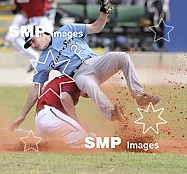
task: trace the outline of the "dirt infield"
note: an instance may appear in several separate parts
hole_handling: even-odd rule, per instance
[[[123,125],[118,126],[116,122],[111,126],[109,122],[104,122],[104,127],[109,128],[105,132],[102,127],[97,127],[97,132],[102,132],[101,136],[119,136],[122,140],[121,146],[116,149],[106,149],[106,151],[125,151],[135,152],[156,153],[174,153],[187,154],[187,141],[186,136],[187,112],[186,99],[182,99],[178,97],[179,95],[186,98],[186,94],[184,90],[187,86],[187,59],[185,54],[165,54],[165,55],[137,53],[135,54],[131,53],[132,59],[136,68],[138,77],[141,83],[145,86],[155,86],[159,88],[154,93],[158,94],[162,93],[163,105],[159,105],[157,109],[160,107],[164,107],[167,114],[168,112],[168,124],[161,126],[160,130],[161,134],[160,136],[153,134],[147,134],[143,135],[140,126],[135,125],[133,120],[137,119],[136,107],[134,109],[134,100],[129,95],[127,87],[121,87],[121,85],[126,85],[124,78],[120,72],[103,85],[103,89],[113,103],[120,101],[124,108],[126,114],[131,120],[128,129],[124,130]],[[24,137],[28,135],[29,130],[24,130],[18,129],[18,131],[10,132],[8,128],[10,121],[6,120],[6,114],[1,112],[0,119],[0,153],[6,153],[15,152],[24,153],[24,144],[21,142],[20,137]],[[0,71],[2,75],[0,81],[0,86],[20,86],[31,85],[24,81],[32,74],[26,74],[26,68],[17,66],[16,68],[8,67],[2,65]],[[50,143],[43,140],[39,145],[39,152],[52,152],[71,151],[67,147],[60,143]],[[146,143],[157,143],[159,147],[150,150],[144,150],[143,147]],[[128,143],[141,143],[142,148],[128,148]],[[177,103],[180,103],[180,108],[176,107]],[[105,151],[104,149],[98,150],[92,150],[95,151]],[[170,89],[163,88],[170,85]],[[31,150],[29,152],[33,153],[35,151]],[[55,72],[52,76],[56,76]],[[96,115],[93,117],[101,117]],[[177,115],[178,117],[172,118]],[[125,99],[123,98],[125,93]]]
[[[121,137],[122,141],[121,145],[118,147],[117,145],[115,149],[90,149],[92,150],[86,149],[71,149],[66,146],[62,143],[57,141],[49,142],[42,140],[38,145],[38,152],[40,153],[50,152],[54,153],[63,152],[80,152],[78,153],[87,152],[112,152],[110,151],[121,152],[126,151],[131,152],[152,153],[170,153],[187,154],[187,140],[178,139],[174,140],[157,140],[152,137],[153,136],[138,135],[135,133],[135,129],[129,128],[128,127],[128,131],[123,131],[123,135],[119,136],[119,132],[118,132],[117,136]],[[21,137],[25,137],[28,135],[28,131],[20,130],[15,132],[11,132],[7,129],[8,125],[4,124],[4,129],[0,130],[0,153],[36,153],[36,151],[34,150],[29,150],[26,152],[24,152],[24,144],[20,139]],[[160,148],[156,149],[152,149],[144,150],[143,148],[129,149],[127,143],[127,142],[134,143],[139,143],[143,144],[158,143]],[[34,148],[37,150],[36,145],[35,147],[34,141],[33,143],[31,139],[30,144],[31,145],[27,145],[27,149],[29,146]],[[110,133],[106,134],[107,137],[110,134],[116,136],[115,132],[111,131]],[[37,135],[37,132],[33,134]],[[2,128],[2,124],[1,127]]]
[[[85,149],[81,150],[75,149],[70,149],[60,142],[56,141],[48,142],[44,139],[39,143],[38,148],[39,152],[45,153],[46,152],[58,153],[59,152],[77,152],[81,153],[86,152],[106,152],[110,151],[121,152],[126,151],[130,152],[153,153],[170,153],[187,154],[187,145],[186,132],[187,116],[186,118],[187,109],[185,103],[182,102],[182,107],[177,109],[178,100],[163,101],[164,103],[168,103],[172,102],[172,107],[167,106],[169,108],[165,108],[165,112],[169,114],[163,116],[168,122],[168,124],[159,126],[159,135],[150,130],[145,134],[142,133],[142,126],[134,124],[134,120],[137,120],[138,115],[133,106],[135,102],[127,92],[126,100],[123,101],[119,96],[123,95],[124,96],[121,90],[124,87],[115,87],[119,90],[115,90],[115,94],[111,95],[113,91],[113,87],[107,85],[101,89],[103,89],[113,102],[117,101],[121,101],[123,105],[126,104],[124,108],[126,114],[130,120],[127,128],[117,122],[111,123],[103,118],[102,119],[100,114],[94,115],[93,118],[89,118],[87,124],[94,124],[94,118],[98,118],[102,124],[95,125],[94,129],[97,135],[101,137],[120,137],[122,141],[121,144],[114,149],[90,149],[92,150]],[[17,131],[11,132],[7,129],[10,124],[10,120],[11,119],[7,120],[4,113],[0,118],[0,153],[24,153],[24,145],[19,138],[28,136],[29,130],[19,129]],[[145,149],[149,144],[153,145],[157,144],[159,148]],[[33,149],[25,153],[36,153]],[[169,91],[164,97],[168,96],[172,92]],[[30,144],[35,146],[31,140]],[[132,147],[128,147],[130,143]],[[135,147],[136,142],[138,147]],[[177,113],[179,116],[175,117]],[[38,136],[36,132],[33,133]],[[179,88],[183,90],[185,88]],[[116,95],[117,92],[120,95]],[[157,108],[163,105],[161,104]],[[177,97],[174,95],[175,99]],[[83,108],[87,107],[81,106]],[[168,118],[171,117],[171,120]],[[124,89],[125,91],[128,89]]]

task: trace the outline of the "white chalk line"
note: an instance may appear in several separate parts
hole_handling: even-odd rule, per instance
[[[29,130],[24,129],[20,128],[18,128],[13,131],[20,132],[29,133],[31,131]],[[9,129],[4,127],[2,128],[0,129],[2,130],[9,130]]]

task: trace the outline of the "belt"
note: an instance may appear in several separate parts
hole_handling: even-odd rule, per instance
[[[89,56],[83,60],[82,61],[73,71],[71,75],[71,77],[73,77],[80,67],[84,62],[85,61],[88,59],[95,57],[95,55],[91,55],[93,56]]]

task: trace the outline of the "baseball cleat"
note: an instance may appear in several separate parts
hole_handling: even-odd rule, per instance
[[[115,121],[116,120],[122,123],[126,123],[127,125],[128,119],[124,113],[122,108],[121,104],[115,104],[114,106],[114,110],[111,111],[112,114],[111,121]]]
[[[27,71],[27,73],[29,73],[33,71],[34,71],[34,67],[31,65],[30,65]]]
[[[0,48],[6,48],[10,47],[10,45],[9,41],[4,40],[4,42],[0,44]]]
[[[153,96],[143,93],[144,94],[140,97],[136,99],[136,101],[139,107],[142,108],[143,108],[149,105],[150,102],[154,105],[161,101],[161,98],[158,96]]]

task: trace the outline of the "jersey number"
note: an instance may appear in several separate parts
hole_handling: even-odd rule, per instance
[[[71,46],[70,49],[70,50],[74,52],[74,54],[80,54],[84,49],[85,51],[85,47],[84,47],[77,42]]]

